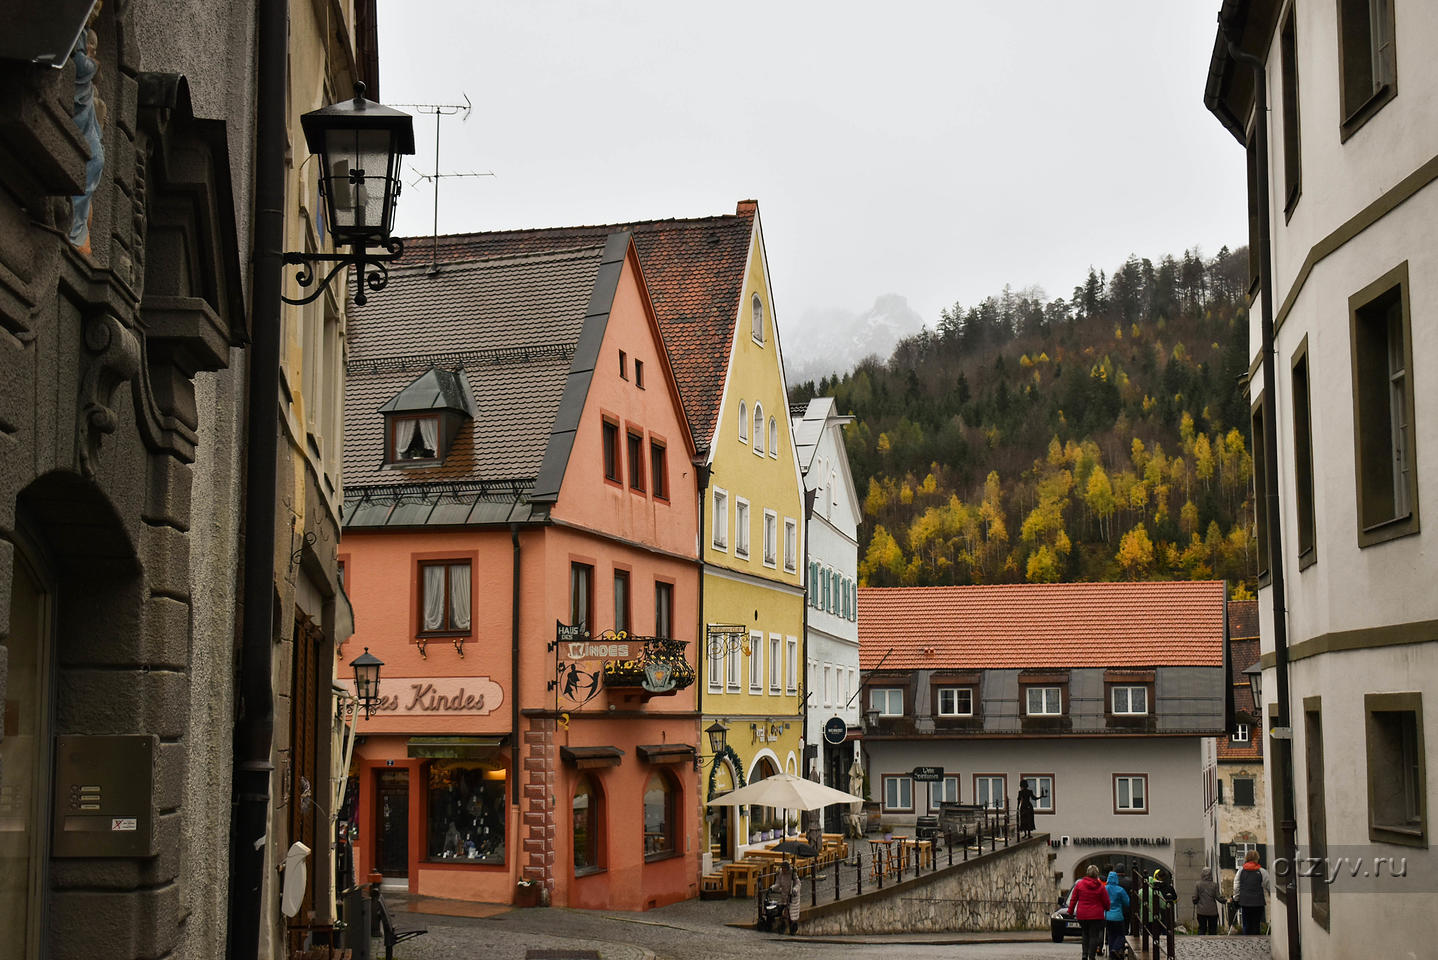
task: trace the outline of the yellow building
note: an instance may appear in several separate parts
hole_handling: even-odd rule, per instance
[[[706,801],[729,789],[780,772],[802,775],[804,674],[803,481],[791,434],[781,352],[757,202],[743,201],[734,215],[638,226],[635,236],[696,440],[700,447],[702,593],[700,636],[706,638],[700,685],[700,726],[718,722],[729,728],[723,754],[705,762],[699,799],[712,853],[728,859],[748,844],[784,831],[783,812],[761,808],[708,812]],[[703,250],[703,275],[693,269],[695,250]]]

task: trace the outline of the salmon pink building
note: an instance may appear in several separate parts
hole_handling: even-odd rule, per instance
[[[384,295],[352,313],[346,371],[344,576],[355,610],[356,632],[340,655],[346,663],[366,649],[383,661],[380,702],[370,718],[360,718],[348,809],[358,877],[375,871],[419,895],[627,910],[648,908],[696,895],[700,842],[695,665],[699,601],[696,452],[630,233],[601,231],[581,236],[531,234],[525,243],[394,271]]]

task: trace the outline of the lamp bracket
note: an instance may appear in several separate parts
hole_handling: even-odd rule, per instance
[[[367,301],[366,287],[374,293],[384,289],[388,282],[388,265],[403,256],[403,244],[401,238],[386,238],[375,242],[386,252],[379,253],[362,244],[352,244],[350,253],[319,254],[284,252],[283,259],[284,264],[300,266],[295,278],[300,287],[306,288],[315,284],[317,272],[316,268],[326,264],[333,264],[312,293],[297,299],[280,296],[286,304],[303,305],[314,301],[327,289],[335,276],[347,267],[354,267],[359,275],[354,296],[356,304],[363,306]]]

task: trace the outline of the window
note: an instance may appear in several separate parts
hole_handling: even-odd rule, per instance
[[[1290,214],[1299,199],[1301,179],[1297,52],[1294,11],[1291,6],[1280,30],[1281,80],[1284,166],[1285,172],[1285,212]]]
[[[766,566],[772,567],[777,565],[777,516],[774,511],[765,509],[763,516],[763,561]]]
[[[673,601],[674,589],[673,584],[661,581],[655,581],[655,622],[654,635],[658,638],[672,638],[673,620]]]
[[[897,776],[883,775],[883,805],[885,810],[898,811],[913,810],[912,793],[912,778],[908,776]]]
[[[1342,114],[1341,135],[1345,140],[1396,94],[1396,61],[1393,0],[1340,0],[1338,5]]]
[[[669,857],[676,853],[677,815],[677,788],[671,783],[668,773],[657,770],[649,779],[645,789],[643,805],[644,827],[644,853],[647,860]]]
[[[786,693],[793,694],[797,692],[798,641],[796,637],[786,637],[785,641],[787,649],[785,683]]]
[[[784,569],[789,572],[795,572],[797,568],[797,522],[791,518],[785,518],[784,525]]]
[[[628,571],[615,570],[613,591],[614,595],[614,628],[616,632],[623,631],[627,633],[632,631],[630,612],[630,579]]]
[[[1409,320],[1407,265],[1406,261],[1350,299],[1350,317],[1353,353],[1353,392],[1359,516],[1359,543],[1361,547],[1418,531],[1418,504],[1412,469],[1415,456],[1414,410],[1411,386],[1412,353]]]
[[[419,564],[420,586],[420,634],[469,632],[471,625],[471,566],[469,561],[424,563]]]
[[[763,670],[764,648],[761,636],[756,634],[750,646],[749,663],[749,689],[753,692],[761,692],[763,684]]]
[[[725,673],[725,665],[726,653],[729,648],[728,637],[710,637],[708,644],[709,663],[708,676],[708,687],[711,691],[718,692],[722,690]]]
[[[1262,453],[1266,439],[1263,414],[1267,396],[1261,393],[1251,412],[1252,448],[1254,452],[1252,467],[1254,490],[1253,496],[1255,508],[1257,563],[1260,582],[1266,582],[1270,575],[1268,514],[1267,503],[1268,492],[1265,459]]]
[[[505,766],[467,761],[434,760],[429,763],[427,774],[428,834],[425,854],[428,859],[497,863],[505,862],[506,811],[505,806],[507,775]]]
[[[728,500],[726,491],[716,487],[713,492],[713,504],[711,521],[712,539],[713,548],[719,550],[727,550],[728,544]]]
[[[664,444],[656,441],[651,438],[649,446],[650,450],[650,476],[653,495],[655,499],[668,500],[667,466],[667,451]]]
[[[617,423],[605,419],[602,423],[602,435],[604,470],[605,479],[615,483],[621,482],[620,473],[619,430]]]
[[[746,652],[751,656],[755,655],[757,635],[751,635],[747,651],[743,647],[731,648],[729,652],[727,667],[727,683],[729,691],[736,692],[740,690],[741,682],[741,656]]]
[[[1055,809],[1054,778],[1052,774],[1020,774],[1020,781],[1027,781],[1030,789],[1035,795],[1033,803],[1035,813],[1053,813]]]
[[[593,622],[593,567],[586,564],[574,562],[571,565],[570,592],[570,624],[579,628],[583,632],[589,630]]]
[[[1147,775],[1133,775],[1115,774],[1114,779],[1114,791],[1115,813],[1147,813]]]
[[[778,453],[778,435],[776,419],[771,416],[768,422],[768,450],[770,458],[777,459]]]
[[[742,399],[739,403],[738,416],[738,437],[741,442],[747,445],[749,441],[749,427],[747,415],[747,408],[745,403]]]
[[[734,553],[736,557],[747,558],[750,552],[750,532],[749,503],[742,498],[736,498],[735,505],[735,530]]]
[[[439,416],[405,417],[393,416],[389,418],[391,433],[391,463],[410,463],[437,459],[439,446]]]
[[[1026,689],[1026,714],[1030,716],[1049,715],[1060,715],[1062,711],[1062,688],[1057,686],[1031,686]]]
[[[1111,709],[1113,714],[1120,715],[1144,715],[1148,714],[1147,691],[1146,686],[1113,686],[1111,690]]]
[[[821,567],[820,570],[820,575],[822,582],[820,609],[827,611],[832,606],[831,595],[831,580],[826,569]]]
[[[1235,726],[1231,739],[1233,743],[1240,744],[1245,744],[1250,742],[1250,732],[1248,724],[1238,723]]]
[[[577,876],[597,871],[601,866],[599,841],[603,826],[601,796],[592,777],[583,774],[577,783],[571,809],[572,814],[571,821],[573,840],[574,870]]]
[[[1292,405],[1293,409],[1295,506],[1297,514],[1297,534],[1299,567],[1302,569],[1316,561],[1316,513],[1314,499],[1313,464],[1310,410],[1310,393],[1306,336],[1292,362]]]
[[[902,688],[873,688],[870,692],[870,707],[879,710],[880,716],[889,717],[898,717],[903,715],[904,698]]]
[[[752,309],[751,334],[754,341],[761,344],[765,343],[765,326],[763,305],[759,296],[755,294],[752,299]]]
[[[1005,804],[1005,792],[1006,778],[1001,775],[976,775],[974,777],[974,802],[982,806],[994,809],[1002,809]]]
[[[973,693],[972,688],[964,687],[946,687],[938,689],[938,715],[943,716],[973,716]]]
[[[755,454],[763,456],[764,452],[765,439],[764,434],[764,417],[762,405],[756,401],[753,410],[753,450]]]
[[[1369,838],[1374,841],[1427,847],[1426,818],[1426,777],[1421,700],[1420,693],[1365,694],[1368,797],[1369,801]]]
[[[823,706],[828,707],[832,704],[831,682],[832,678],[832,666],[828,664],[823,665],[822,702]]]
[[[1255,801],[1255,780],[1251,777],[1242,777],[1234,776],[1232,780],[1232,804],[1236,806],[1253,806]]]
[[[643,435],[633,432],[627,432],[627,444],[629,479],[629,489],[642,493],[645,491],[645,484],[643,454]]]
[[[620,350],[618,354],[619,358],[619,374],[621,378],[627,380],[628,378],[627,355],[625,351]]]
[[[769,689],[771,693],[779,693],[781,688],[783,667],[781,644],[781,637],[774,635],[769,638],[770,656],[770,666]]]
[[[945,802],[954,803],[959,802],[959,778],[955,776],[945,776],[942,781],[929,784],[929,807],[931,811],[938,810],[940,804]]]
[[[644,362],[635,358],[634,364],[635,378],[635,383],[638,388],[644,389],[645,385],[644,376]]]

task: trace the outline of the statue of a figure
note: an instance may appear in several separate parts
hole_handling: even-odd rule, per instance
[[[105,161],[101,132],[106,112],[105,103],[96,95],[94,83],[99,70],[99,63],[96,57],[98,38],[92,24],[86,27],[82,42],[78,44],[72,56],[75,66],[75,88],[72,117],[87,145],[90,155],[85,167],[85,189],[83,194],[72,198],[72,220],[69,232],[70,242],[87,256],[91,250],[89,225],[91,216],[93,196],[101,180]]]

